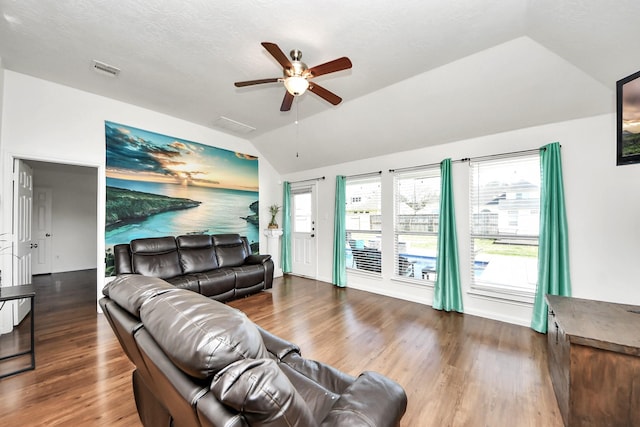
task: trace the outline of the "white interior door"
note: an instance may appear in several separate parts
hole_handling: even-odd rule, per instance
[[[316,236],[316,208],[315,185],[308,186],[291,189],[291,210],[292,214],[291,229],[292,274],[315,278],[317,274],[317,260],[316,255],[317,251]]]
[[[14,162],[14,178],[13,215],[14,263],[13,285],[17,285],[30,284],[32,279],[32,216],[33,194],[33,170],[23,161],[16,159]],[[30,309],[30,302],[27,298],[18,301],[14,308],[14,325],[18,325],[28,313]]]
[[[52,271],[52,249],[51,240],[52,218],[52,188],[35,187],[33,194],[33,219],[32,226],[33,244],[34,250],[32,262],[32,275],[43,274],[50,274]]]

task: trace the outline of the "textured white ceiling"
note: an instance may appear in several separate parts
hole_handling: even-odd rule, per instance
[[[614,111],[615,81],[640,69],[639,29],[640,1],[475,0],[329,1],[287,0],[226,2],[207,0],[140,0],[134,1],[82,0],[70,1],[0,0],[0,57],[5,68],[145,107],[214,128],[220,115],[256,128],[252,133],[238,136],[250,139],[281,174],[507,130]],[[279,84],[234,88],[235,81],[281,76],[278,63],[259,45],[263,41],[276,42],[286,54],[294,47],[303,51],[303,59],[310,67],[346,55],[353,61],[353,69],[319,77],[318,82],[345,100],[335,108],[309,92],[296,100],[290,112],[278,111],[285,89]],[[95,73],[91,68],[93,58],[123,69],[117,79]],[[293,123],[297,115],[301,121],[296,134]]]

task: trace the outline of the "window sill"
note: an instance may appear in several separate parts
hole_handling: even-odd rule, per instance
[[[527,305],[533,305],[535,298],[535,292],[525,290],[521,290],[502,288],[491,286],[485,286],[476,284],[471,286],[471,288],[468,292],[469,295],[476,296],[493,300],[506,301],[526,304]]]
[[[404,276],[393,276],[390,280],[397,282],[414,285],[418,287],[428,287],[433,288],[435,285],[435,281],[429,280],[423,280],[415,278],[411,278]]]
[[[381,279],[382,278],[382,274],[380,273],[372,272],[365,270],[361,270],[357,269],[347,268],[347,274],[352,274],[364,277]]]

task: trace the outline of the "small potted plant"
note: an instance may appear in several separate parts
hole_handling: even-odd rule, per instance
[[[270,229],[278,229],[279,227],[276,221],[276,216],[279,212],[281,208],[282,207],[276,204],[272,204],[274,205],[269,206],[269,211],[271,215],[271,219],[268,225],[269,230]]]

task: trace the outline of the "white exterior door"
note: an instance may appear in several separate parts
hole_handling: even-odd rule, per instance
[[[49,188],[41,188],[35,187],[33,195],[33,219],[32,228],[34,252],[32,262],[32,275],[43,274],[48,274],[52,272],[52,250],[51,239],[52,217],[52,190]]]
[[[30,284],[32,279],[32,216],[33,194],[33,171],[25,162],[15,159],[14,166],[13,235],[14,250],[13,265],[14,269],[13,280],[13,285],[17,285]],[[14,307],[14,325],[18,325],[28,313],[30,309],[30,302],[27,298],[18,301]]]
[[[291,190],[291,211],[292,215],[291,226],[291,230],[292,274],[314,278],[317,276],[317,260],[316,255],[317,251],[316,236],[316,204],[315,185],[308,186],[297,188],[293,187]]]

